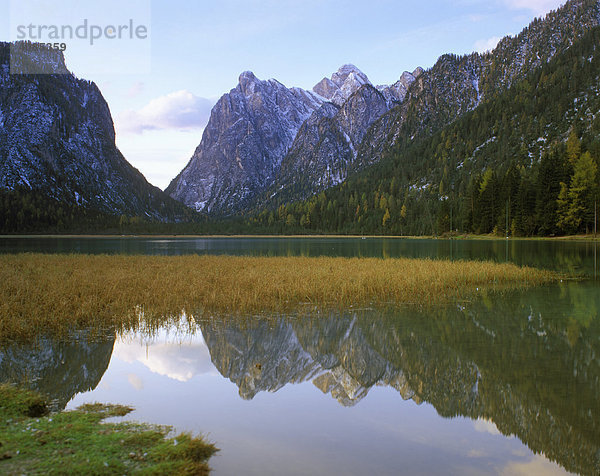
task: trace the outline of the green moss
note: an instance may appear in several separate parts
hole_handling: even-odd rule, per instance
[[[218,449],[198,437],[186,434],[169,437],[171,427],[124,422],[118,423],[103,423],[106,418],[123,416],[132,411],[130,407],[117,405],[89,404],[72,411],[49,414],[43,397],[33,392],[8,385],[0,385],[0,474],[88,474],[92,475],[109,474],[209,474],[207,461]]]

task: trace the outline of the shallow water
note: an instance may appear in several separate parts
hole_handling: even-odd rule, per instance
[[[32,252],[63,253],[171,255],[192,254],[271,256],[335,256],[358,257],[410,257],[414,258],[491,260],[501,262],[509,261],[521,265],[530,265],[590,276],[598,275],[600,268],[600,243],[588,241],[484,240],[440,240],[426,239],[321,237],[303,238],[254,237],[248,238],[203,238],[177,237],[163,238],[141,237],[60,237],[50,238],[34,237],[0,237],[0,253]]]
[[[207,435],[222,451],[210,460],[216,474],[558,474],[569,472],[594,475],[600,471],[600,289],[594,276],[593,243],[509,242],[509,259],[561,270],[578,270],[590,278],[533,289],[481,297],[473,301],[425,310],[407,307],[387,312],[365,309],[310,317],[276,316],[235,320],[218,317],[189,326],[163,328],[156,333],[108,334],[105,339],[90,341],[82,330],[69,344],[42,339],[32,346],[6,346],[0,350],[0,381],[22,381],[53,396],[55,408],[74,408],[90,400],[130,404],[137,409],[127,418],[164,424]],[[258,243],[252,254],[331,254],[380,256],[387,247],[388,256],[447,256],[451,245],[453,257],[501,258],[503,242],[446,242],[438,241],[373,239],[370,248],[366,240],[320,239],[276,240]],[[248,240],[227,240],[209,245],[210,251],[245,253]],[[175,253],[181,252],[181,243],[167,243]]]

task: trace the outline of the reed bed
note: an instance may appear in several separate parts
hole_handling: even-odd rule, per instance
[[[345,309],[364,305],[433,304],[469,298],[481,291],[504,289],[543,284],[560,278],[556,273],[508,264],[476,261],[457,261],[412,259],[200,256],[49,255],[45,254],[0,255],[0,340],[30,338],[41,333],[62,334],[77,328],[133,328],[141,322],[146,325],[155,325],[182,315],[208,317],[215,314],[245,316],[261,313],[288,312],[314,306]]]

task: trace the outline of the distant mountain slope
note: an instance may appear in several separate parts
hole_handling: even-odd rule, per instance
[[[356,156],[356,151],[370,125],[388,111],[390,103],[381,92],[368,83],[361,86],[338,107],[331,103],[326,103],[304,123],[284,160],[272,186],[267,191],[267,196],[263,197],[262,205],[277,201],[305,198],[315,193],[343,182],[352,166]]]
[[[558,10],[551,12],[544,18],[535,20],[516,37],[508,36],[501,40],[492,52],[484,54],[475,53],[464,56],[448,54],[441,57],[432,68],[424,72],[411,86],[402,105],[394,108],[372,126],[358,150],[357,168],[362,168],[376,162],[401,139],[406,144],[422,134],[431,134],[476,107],[482,102],[507,89],[514,83],[521,80],[532,71],[546,63],[556,55],[565,51],[575,42],[593,28],[600,25],[600,3],[596,0],[571,0]]]
[[[329,78],[323,78],[313,89],[320,99],[300,122],[294,122],[284,140],[268,141],[257,139],[261,147],[252,149],[252,156],[266,167],[266,172],[239,171],[237,146],[253,136],[253,130],[234,121],[239,130],[231,134],[211,134],[204,138],[190,164],[168,189],[169,193],[185,203],[218,215],[247,214],[250,210],[275,209],[281,205],[304,199],[345,181],[348,175],[368,167],[420,138],[429,136],[521,81],[529,74],[564,52],[576,41],[600,23],[600,3],[596,0],[571,0],[558,10],[534,21],[516,37],[505,37],[491,53],[460,56],[448,54],[441,57],[431,69],[424,71],[419,68],[412,73],[405,72],[394,85],[373,87],[365,74],[353,65],[344,65]],[[277,123],[287,123],[289,111],[273,108],[274,101],[262,101],[260,115],[267,115]],[[251,179],[240,180],[247,173]],[[215,159],[220,154],[227,159]]]
[[[97,86],[91,82],[77,78],[68,72],[61,52],[33,46],[25,50],[24,62],[34,63],[36,67],[61,74],[10,74],[10,43],[0,43],[0,188],[7,190],[30,190],[47,196],[52,200],[83,207],[114,215],[123,214],[157,220],[176,220],[190,215],[187,209],[147,182],[141,173],[127,162],[115,145],[115,133],[109,108]]]
[[[352,65],[344,65],[329,79],[325,78],[312,89],[316,92],[322,92],[332,102],[326,104],[306,121],[298,133],[290,150],[282,162],[281,167],[271,186],[254,203],[254,208],[268,207],[308,197],[343,182],[354,168],[358,149],[369,127],[393,107],[403,102],[410,86],[423,71],[419,67],[412,73],[404,72],[399,80],[391,86],[373,86],[365,74]]]
[[[266,209],[259,216],[259,222],[271,225],[285,232],[304,232],[308,230],[343,233],[435,234],[457,230],[467,232],[521,235],[591,232],[594,226],[594,208],[600,206],[600,99],[598,83],[600,76],[600,27],[594,27],[571,42],[565,37],[566,49],[519,79],[513,79],[508,89],[500,89],[474,108],[476,95],[465,95],[461,106],[467,109],[456,119],[436,130],[431,124],[438,120],[443,110],[437,109],[426,115],[431,122],[419,122],[408,107],[400,118],[405,122],[395,130],[393,121],[388,123],[390,137],[378,163],[353,174],[344,183],[306,201],[281,206],[276,212]],[[459,65],[467,72],[472,57],[451,57],[446,60]],[[412,95],[421,82],[420,77],[410,89]],[[373,132],[374,125],[363,141],[363,146]],[[378,122],[394,117],[391,112]],[[572,4],[567,4],[566,11],[570,13]],[[425,133],[427,126],[434,132]]]

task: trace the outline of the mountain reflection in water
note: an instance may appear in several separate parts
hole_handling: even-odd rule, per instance
[[[51,411],[61,411],[76,394],[92,390],[98,385],[109,365],[115,341],[114,333],[100,338],[96,336],[91,340],[85,332],[77,332],[70,342],[58,341],[47,338],[40,338],[33,345],[16,344],[0,347],[0,381],[20,384],[49,396]]]
[[[515,435],[535,453],[541,453],[569,471],[585,474],[598,474],[600,470],[600,296],[597,285],[589,281],[483,297],[475,302],[429,309],[408,307],[388,312],[361,310],[306,316],[239,319],[215,318],[198,323],[203,342],[195,347],[155,342],[146,353],[160,350],[160,361],[153,360],[151,371],[182,381],[192,378],[196,372],[209,372],[208,356],[220,374],[235,383],[242,398],[250,401],[261,391],[275,392],[290,383],[310,382],[345,406],[356,406],[376,386],[392,387],[403,399],[432,405],[443,418],[462,416],[476,420],[475,424],[508,436]],[[82,339],[64,348],[43,339],[30,353],[10,347],[0,351],[0,380],[10,380],[28,373],[34,377],[32,383],[62,403],[71,396],[96,385],[107,366],[113,343],[91,344]],[[134,361],[141,337],[122,336],[115,347],[120,356]]]
[[[201,327],[214,364],[222,374],[237,385],[243,398],[253,398],[259,391],[275,391],[287,384],[308,380],[346,406],[354,405],[366,396],[373,385],[394,387],[404,399],[431,403],[442,417],[462,416],[492,421],[503,434],[517,436],[535,452],[544,454],[570,471],[588,474],[600,473],[600,307],[600,295],[592,284],[579,283],[481,299],[477,303],[417,311],[413,307],[383,315],[372,311],[357,311],[317,318],[278,319],[272,322],[249,322],[242,325],[229,321],[210,321]]]

